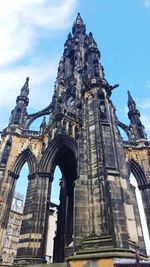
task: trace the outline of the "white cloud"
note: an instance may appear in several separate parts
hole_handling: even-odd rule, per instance
[[[127,115],[129,111],[128,107],[126,106],[125,105],[124,110],[125,116],[128,117]]]
[[[50,6],[48,2],[44,7],[43,5],[40,9],[37,7],[35,8],[35,12],[31,12],[33,11],[31,10],[30,8],[28,13],[27,11],[27,16],[26,16],[29,20],[29,21],[37,26],[46,28],[52,30],[61,30],[68,25],[69,21],[71,17],[70,15],[72,14],[71,10],[74,4],[75,4],[75,0],[66,0],[57,6]]]
[[[30,78],[29,83],[30,92],[29,93],[29,102],[28,113],[36,112],[46,107],[51,102],[52,96],[54,89],[54,83],[56,76],[58,61],[57,59],[53,60],[48,59],[43,61],[39,60],[33,61],[30,65],[15,67],[11,70],[4,71],[0,73],[0,81],[1,85],[0,92],[0,112],[1,116],[0,121],[0,131],[7,126],[11,111],[15,106],[16,97],[20,94],[20,90],[24,84],[27,76]],[[37,62],[40,61],[40,64]]]
[[[14,61],[20,58],[26,54],[32,47],[37,37],[39,37],[38,32],[41,28],[52,32],[58,30],[60,31],[65,29],[71,21],[71,18],[76,2],[75,0],[62,0],[56,3],[46,0],[14,0],[12,1],[6,0],[1,3],[0,16],[0,22],[1,26],[0,31],[1,40],[0,51],[0,65]]]
[[[149,115],[141,114],[141,119],[142,123],[145,127],[146,132],[149,133],[150,133],[150,116]]]
[[[53,91],[57,68],[59,59],[57,53],[51,58],[49,57],[43,58],[42,51],[38,50],[35,56],[34,51],[34,45],[38,44],[39,41],[47,37],[52,39],[53,35],[50,33],[58,33],[64,30],[72,24],[72,16],[75,10],[76,5],[78,1],[74,0],[12,0],[14,1],[6,0],[4,1],[0,0],[1,7],[0,10],[0,34],[1,38],[0,49],[0,99],[1,129],[7,125],[6,123],[10,114],[12,108],[14,108],[17,95],[20,93],[20,89],[23,85],[27,76],[30,76],[30,107],[35,110],[40,110],[50,103]]]
[[[52,61],[48,60],[41,62],[41,58],[40,60],[40,64],[39,65],[38,60],[34,61],[29,65],[19,66],[13,68],[13,70],[9,69],[6,70],[8,71],[3,71],[0,73],[0,77],[1,85],[2,83],[0,94],[1,92],[0,103],[0,108],[2,109],[4,108],[8,110],[14,106],[15,100],[17,96],[20,92],[20,90],[24,83],[27,76],[31,77],[30,82],[29,80],[30,88],[30,96],[31,102],[32,107],[36,107],[37,104],[37,109],[42,107],[42,98],[44,102],[45,100],[46,102],[49,93],[49,97],[50,95],[50,88],[45,89],[45,85],[47,84],[47,88],[51,80],[54,85],[54,80],[55,80],[58,61],[57,59]],[[49,99],[49,103],[50,101],[52,99]],[[53,87],[52,90],[53,92]]]
[[[150,8],[150,0],[141,0],[143,1],[143,5],[147,8]]]
[[[150,109],[150,98],[147,98],[142,101],[141,100],[138,106],[144,110],[146,109]]]

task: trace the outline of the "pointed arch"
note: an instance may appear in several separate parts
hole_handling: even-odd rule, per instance
[[[51,199],[51,191],[53,183],[55,179],[54,175],[55,167],[58,166],[60,170],[61,174],[59,181],[59,200],[60,200],[58,212],[57,223],[57,228],[56,235],[54,239],[54,262],[62,262],[64,259],[66,247],[68,247],[72,243],[72,239],[74,228],[73,221],[75,209],[74,202],[74,187],[75,181],[78,177],[77,164],[77,144],[75,140],[71,137],[65,134],[59,134],[50,142],[41,159],[39,166],[38,173],[43,177],[47,177],[49,182],[49,187],[47,197],[47,199]],[[45,237],[47,234],[47,228],[45,228]]]
[[[74,154],[76,161],[77,159],[77,144],[75,140],[71,137],[67,135],[63,134],[64,135],[60,134],[61,135],[57,135],[47,148],[40,162],[39,167],[39,172],[50,172],[51,167],[56,156],[64,147],[68,147]]]
[[[128,163],[129,169],[129,174],[132,172],[136,179],[138,184],[138,186],[143,185],[147,183],[147,180],[143,170],[139,164],[133,159],[130,159]]]
[[[36,168],[37,164],[37,162],[35,156],[28,147],[27,149],[26,149],[19,154],[16,160],[15,164],[13,168],[13,172],[17,175],[19,175],[22,168],[25,163],[26,162],[27,162],[29,170],[29,175],[33,175],[31,174],[35,173]]]

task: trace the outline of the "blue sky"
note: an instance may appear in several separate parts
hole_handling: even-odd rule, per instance
[[[130,89],[133,96],[141,113],[141,118],[146,127],[146,131],[150,137],[150,55],[149,51],[150,43],[150,0],[128,0],[124,1],[116,0],[94,0],[90,1],[84,0],[53,0],[49,1],[43,0],[5,0],[1,5],[0,16],[1,26],[0,33],[1,37],[0,54],[0,129],[4,128],[7,124],[11,111],[15,104],[16,97],[25,81],[26,77],[30,76],[30,99],[29,112],[38,111],[50,103],[53,91],[57,70],[58,62],[63,52],[63,46],[78,11],[79,11],[87,27],[87,32],[92,31],[101,54],[101,62],[104,66],[106,78],[110,84],[120,83],[120,86],[113,93],[112,98],[117,110],[117,115],[121,121],[128,123],[127,112],[126,108],[127,98],[126,92]]]
[[[0,86],[0,130],[7,126],[11,110],[14,108],[17,95],[20,93],[20,89],[24,83],[27,76],[30,76],[30,104],[28,108],[29,113],[37,111],[48,105],[51,101],[59,61],[63,52],[64,43],[75,19],[79,11],[87,27],[87,32],[92,32],[101,53],[101,63],[103,64],[106,78],[111,85],[119,83],[120,87],[113,91],[112,100],[116,107],[118,116],[121,121],[128,124],[127,111],[127,90],[131,90],[132,95],[136,102],[141,114],[141,119],[145,127],[149,138],[150,136],[150,0],[126,0],[124,1],[116,0],[40,0],[7,0],[1,1],[0,16]]]

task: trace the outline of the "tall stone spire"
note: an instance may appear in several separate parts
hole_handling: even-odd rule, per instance
[[[128,116],[130,120],[130,126],[131,138],[135,140],[142,139],[146,139],[146,136],[144,131],[144,127],[141,122],[140,117],[140,113],[136,106],[136,104],[134,100],[131,95],[130,91],[128,91],[128,110],[129,108]]]
[[[56,94],[60,97],[62,97],[61,103],[61,107],[68,106],[68,103],[77,103],[81,97],[81,96],[85,90],[87,91],[90,86],[96,84],[101,84],[103,79],[103,83],[107,84],[107,82],[104,78],[103,66],[99,63],[100,57],[100,51],[98,50],[96,42],[91,32],[88,35],[86,32],[86,27],[79,13],[78,13],[72,29],[72,34],[69,32],[68,37],[64,45],[64,52],[59,64],[56,85]],[[59,103],[56,101],[55,105],[59,107]],[[84,85],[82,84],[84,79]]]
[[[26,108],[28,105],[29,101],[28,97],[29,91],[29,77],[27,77],[25,83],[21,89],[20,95],[17,97],[16,101],[16,105],[14,109],[12,110],[10,119],[9,124],[10,125],[14,124],[20,126],[24,126],[27,116],[27,112]]]

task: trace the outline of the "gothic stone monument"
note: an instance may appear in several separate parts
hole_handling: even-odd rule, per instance
[[[27,162],[29,168],[28,185],[16,259],[15,264],[41,263],[45,261],[45,252],[49,203],[55,167],[58,165],[62,173],[62,179],[60,183],[60,204],[58,210],[58,221],[54,247],[54,262],[63,262],[67,260],[72,264],[76,263],[79,267],[79,261],[86,263],[86,259],[103,259],[110,260],[117,257],[128,258],[134,258],[136,248],[138,244],[141,257],[145,257],[146,253],[141,223],[135,193],[135,188],[130,184],[129,177],[131,171],[137,180],[143,201],[148,228],[150,233],[150,144],[145,134],[140,118],[140,114],[129,91],[128,94],[128,102],[130,125],[125,125],[118,120],[111,98],[112,91],[119,85],[110,85],[105,78],[104,69],[100,62],[100,52],[94,39],[92,33],[87,34],[85,25],[79,13],[64,46],[64,52],[59,64],[55,89],[51,103],[41,111],[28,115],[27,108],[29,101],[29,78],[27,78],[16,101],[16,107],[12,110],[8,127],[2,130],[0,173],[0,253],[3,247],[3,242],[6,232],[13,195],[16,183],[23,165]],[[49,115],[49,120],[47,124],[44,118],[39,131],[32,131],[28,128],[34,120],[45,115]],[[128,141],[123,141],[118,126],[124,130],[128,137]]]

